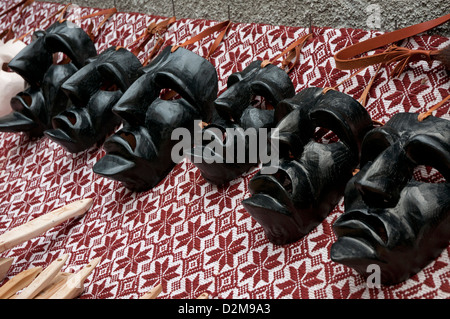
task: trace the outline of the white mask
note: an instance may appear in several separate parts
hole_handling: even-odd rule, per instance
[[[9,40],[8,42],[0,44],[0,93],[0,116],[4,116],[12,111],[10,104],[10,99],[26,88],[27,84],[23,78],[16,73],[11,71],[7,66],[10,61],[27,45],[21,41]]]

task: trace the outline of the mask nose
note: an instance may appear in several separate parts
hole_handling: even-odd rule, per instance
[[[411,178],[414,166],[408,159],[398,143],[390,147],[382,153],[372,162],[368,162],[358,174],[360,176],[355,180],[354,185],[361,195],[363,200],[368,206],[375,207],[395,207],[400,197],[401,192]]]

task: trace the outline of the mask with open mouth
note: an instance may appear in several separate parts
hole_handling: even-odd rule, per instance
[[[0,45],[0,91],[2,94],[0,97],[0,116],[4,116],[12,111],[10,103],[11,98],[26,88],[27,84],[21,76],[9,69],[8,64],[26,45],[21,41],[10,40],[5,43]]]
[[[58,21],[45,30],[39,30],[33,33],[33,38],[30,44],[28,45],[15,56],[8,65],[10,69],[17,73],[31,86],[27,89],[19,93],[11,99],[12,113],[0,118],[0,131],[13,132],[26,132],[32,137],[41,137],[45,129],[51,128],[51,118],[63,110],[68,106],[68,99],[60,89],[62,83],[87,63],[88,58],[97,55],[95,46],[88,34],[75,24],[66,20],[62,22]],[[63,64],[53,64],[54,54],[60,52],[64,53],[70,62]]]
[[[308,233],[322,221],[336,205],[342,197],[346,182],[351,178],[353,170],[358,166],[361,142],[364,136],[372,127],[372,121],[368,113],[360,103],[348,95],[332,90],[324,92],[322,88],[311,87],[303,90],[292,98],[282,101],[277,107],[281,121],[277,124],[278,132],[270,138],[279,140],[279,149],[280,159],[276,167],[276,173],[265,174],[262,169],[249,181],[249,190],[252,196],[242,201],[243,206],[256,221],[262,226],[270,242],[281,245],[291,243],[298,240]],[[335,133],[339,141],[325,144],[315,140],[314,135],[317,128],[328,129]],[[287,114],[283,117],[280,113]]]
[[[177,128],[187,128],[191,134],[194,130],[194,120],[210,121],[213,111],[213,102],[217,98],[218,84],[216,69],[209,61],[190,51],[181,47],[173,52],[169,45],[153,60],[141,70],[142,74],[127,90],[113,108],[113,112],[120,116],[124,124],[122,129],[105,140],[104,147],[106,154],[92,167],[95,173],[121,182],[127,188],[138,191],[145,191],[157,185],[170,171],[177,164],[172,161],[172,148],[178,141],[172,139],[172,131]],[[162,89],[170,89],[178,93],[181,98],[173,100],[164,100],[159,97]]]
[[[250,142],[254,155],[259,153],[253,146],[257,146],[258,132],[260,128],[269,128],[275,126],[274,117],[274,109],[264,109],[253,107],[252,102],[252,96],[261,96],[271,105],[275,106],[282,100],[294,96],[295,90],[291,80],[286,72],[280,68],[271,64],[261,68],[262,61],[257,60],[248,65],[243,71],[234,73],[227,80],[227,90],[213,103],[218,115],[212,123],[203,129],[203,135],[211,135],[217,142],[220,152],[210,145],[210,141],[202,141],[202,145],[196,145],[186,154],[199,169],[202,175],[208,182],[219,185],[224,184],[236,178],[257,164],[258,158],[250,161],[249,154]],[[237,145],[242,145],[245,152],[245,158],[238,160],[238,155]],[[249,132],[245,132],[248,128],[255,129]],[[232,154],[232,158],[227,158],[228,154]],[[227,153],[228,149],[232,152]],[[207,156],[212,159],[204,158]]]
[[[120,118],[111,110],[123,94],[138,77],[138,72],[142,65],[137,57],[131,52],[123,48],[110,47],[99,55],[88,60],[87,64],[65,81],[61,88],[69,98],[72,105],[52,119],[53,129],[47,130],[43,133],[70,152],[75,153],[83,151],[103,141],[121,122]]]
[[[361,171],[350,180],[345,191],[345,211],[334,224],[333,228],[338,238],[331,248],[331,257],[333,261],[349,266],[364,276],[368,276],[367,266],[371,264],[379,265],[381,272],[381,284],[394,284],[404,281],[421,270],[434,259],[448,246],[450,238],[450,185],[448,181],[450,177],[450,121],[430,116],[420,122],[416,113],[400,113],[395,115],[383,126],[370,131],[363,140],[361,155]],[[445,183],[429,183],[415,179],[413,174],[416,167],[423,165],[431,167],[439,171],[445,179]]]

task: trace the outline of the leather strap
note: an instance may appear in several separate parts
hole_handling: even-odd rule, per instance
[[[33,0],[23,0],[21,1],[7,9],[1,13],[0,12],[0,17],[4,16],[5,15],[19,7],[23,5],[23,6],[20,11],[20,14],[24,9],[25,8],[30,5],[35,1]]]
[[[90,14],[80,17],[79,20],[83,20],[92,18],[94,17],[103,15],[104,19],[100,22],[95,31],[95,33],[92,31],[93,27],[92,21],[90,24],[87,31],[93,42],[95,39],[95,34],[97,34],[102,26],[106,23],[108,19],[114,15],[116,12],[117,14],[117,10],[114,6],[112,8],[101,10],[92,14]]]
[[[62,19],[67,9],[71,4],[72,3],[69,3],[58,10],[50,16],[44,19],[37,24],[39,25],[35,27],[26,33],[15,39],[14,42],[18,41],[22,41],[26,36],[33,32],[43,23],[54,18],[55,16],[59,15],[59,17],[57,19],[58,21]]]
[[[408,62],[423,59],[431,60],[432,57],[437,54],[438,50],[414,50],[393,46],[381,53],[362,57],[356,57],[359,55],[372,50],[400,41],[431,29],[444,23],[450,20],[450,13],[438,18],[381,35],[349,46],[336,53],[334,57],[336,62],[336,67],[340,69],[353,69],[360,68],[380,63],[387,64],[393,62],[400,62],[398,68],[394,69],[394,74],[401,72]]]
[[[19,13],[18,13],[20,17],[20,21],[23,18],[22,13],[27,7],[34,3],[34,0],[24,0],[9,8],[0,14],[0,17],[16,9],[21,6]],[[10,27],[0,33],[0,39],[5,39],[5,41],[7,41],[14,38],[13,26],[15,21],[13,21],[10,26]]]
[[[59,12],[59,15],[57,19],[58,21],[62,21],[64,18],[65,14],[67,10],[72,4],[73,3],[69,3],[66,5],[55,14],[58,14]],[[46,19],[42,21],[48,20]]]
[[[365,88],[358,101],[365,107],[366,105],[368,95],[376,77],[378,74],[383,64],[379,64],[379,65],[375,73],[371,78],[369,82]],[[332,87],[327,87],[322,90],[323,95],[327,92],[331,90],[337,90],[337,87],[349,80],[358,74],[363,70],[367,68],[360,68],[355,72],[345,79],[334,86]]]
[[[432,113],[440,107],[447,103],[450,99],[450,95],[449,95],[440,102],[432,107],[427,111],[419,114],[418,119],[419,121],[423,121],[423,120],[432,115]]]
[[[152,50],[145,59],[143,63],[143,66],[146,66],[149,62],[151,60],[155,57],[161,48],[164,43],[165,42],[163,38],[159,38],[157,42],[154,46]]]
[[[336,90],[338,86],[342,85],[344,83],[352,78],[358,74],[363,70],[366,68],[361,68],[352,74],[347,78],[338,83],[334,86],[332,87],[328,87],[324,88],[322,93],[325,94],[327,91],[332,90]]]
[[[221,32],[214,42],[205,58],[208,59],[211,55],[218,47],[230,28],[231,22],[230,20],[226,20],[211,27],[207,29],[202,32],[179,45],[174,45],[171,50],[171,52],[175,52],[179,47],[185,47],[211,35],[218,31],[222,31]]]
[[[359,99],[360,104],[364,106],[365,108],[368,96],[368,95],[373,84],[375,79],[377,76],[383,64],[379,64],[377,69],[375,73],[370,80]]]
[[[102,21],[100,25],[100,27],[112,16],[116,13],[117,13],[117,9],[115,7],[111,7],[113,8],[105,9],[80,17],[79,20],[83,20],[99,16],[103,15],[106,17]]]
[[[74,20],[83,20],[103,15],[105,16],[103,20],[101,21],[96,30],[97,34],[99,30],[106,22],[106,21],[116,13],[117,13],[117,10],[114,6],[113,8],[105,9],[96,12],[92,14],[90,14],[80,17]],[[92,22],[91,22],[86,31],[92,40],[93,41],[95,40],[95,36],[93,30],[92,32],[93,26]],[[63,22],[66,20],[62,18],[58,21]]]
[[[202,32],[179,45],[174,45],[171,49],[172,53],[176,51],[179,47],[184,47],[194,43],[213,34],[218,31],[221,31],[219,35],[211,47],[205,59],[209,59],[211,55],[218,47],[230,28],[231,22],[230,20],[227,20],[210,27]],[[169,90],[161,94],[161,99],[165,100],[169,100],[175,97],[178,93],[173,90]]]
[[[277,62],[281,58],[287,54],[289,55],[282,61],[282,69],[286,68],[291,62],[295,56],[295,62],[291,66],[287,72],[289,73],[292,69],[298,65],[300,61],[300,57],[301,49],[305,43],[312,35],[312,33],[308,34],[303,36],[298,39],[292,43],[284,50],[278,55],[272,59],[268,60],[264,60],[261,64],[261,68],[265,67],[269,64],[273,64]]]
[[[136,55],[137,56],[143,50],[145,46],[149,41],[155,35],[159,37],[163,31],[165,31],[176,21],[176,17],[173,17],[166,19],[158,23],[153,22],[145,29],[144,33],[140,36],[128,46],[129,48],[140,41],[142,41],[137,47],[132,50],[132,53]]]

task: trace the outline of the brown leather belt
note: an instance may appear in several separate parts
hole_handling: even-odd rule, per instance
[[[396,42],[429,30],[450,20],[450,13],[438,18],[381,35],[349,46],[337,52],[334,56],[337,68],[342,69],[355,69],[365,67],[376,64],[381,63],[385,64],[393,62],[401,62],[398,69],[393,73],[399,73],[408,62],[427,59],[429,61],[438,54],[439,50],[413,50],[393,45],[388,49],[381,53],[371,55],[362,57],[356,57],[364,53]]]

